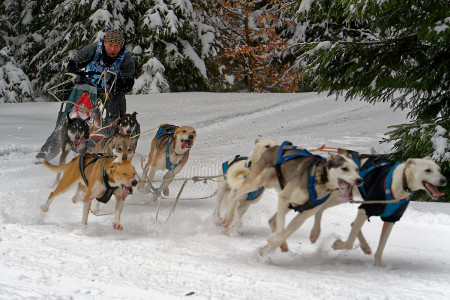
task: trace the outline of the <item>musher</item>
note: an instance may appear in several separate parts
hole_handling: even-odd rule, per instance
[[[104,80],[98,81],[101,75],[91,75],[95,72],[100,74],[104,71],[110,71],[117,75],[116,81],[111,90],[105,106],[106,113],[104,125],[107,125],[114,121],[118,118],[120,113],[126,114],[126,103],[125,94],[132,90],[134,83],[135,64],[131,53],[126,50],[124,46],[125,42],[123,34],[120,30],[113,29],[107,31],[102,41],[92,43],[82,48],[67,65],[67,72],[77,74],[76,85],[85,87],[81,89],[74,89],[71,94],[68,101],[76,103],[82,92],[87,91],[90,93],[91,97],[95,97],[104,90]],[[60,137],[60,131],[65,121],[67,112],[68,114],[73,107],[70,103],[65,106],[64,116],[57,125],[54,131],[47,140],[36,157],[39,158],[45,158],[48,162],[52,159],[59,153],[61,144]],[[113,76],[106,81],[107,87],[114,80]]]

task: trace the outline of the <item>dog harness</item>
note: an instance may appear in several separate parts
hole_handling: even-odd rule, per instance
[[[394,200],[391,188],[394,170],[402,162],[394,162],[379,156],[370,156],[370,157],[361,168],[359,174],[364,181],[363,185],[359,189],[363,197],[366,201],[375,200]],[[368,217],[375,216],[380,216],[384,222],[396,222],[402,217],[410,201],[411,195],[395,203],[363,204],[359,207],[365,210]],[[403,189],[410,192],[409,188],[407,187],[406,176],[407,175],[403,174]]]
[[[177,126],[168,124],[163,124],[165,125],[160,126],[157,133],[157,137],[156,141],[160,140],[162,138],[167,135],[169,140],[168,140],[166,148],[166,170],[170,171],[176,168],[182,161],[181,159],[177,164],[172,164],[169,153],[171,141],[173,140],[173,136],[176,129],[180,127]]]
[[[284,189],[284,182],[281,173],[281,164],[289,160],[300,157],[313,157],[319,159],[315,161],[309,177],[309,200],[306,204],[298,206],[292,206],[290,203],[289,208],[301,213],[302,212],[313,208],[325,202],[329,197],[331,193],[328,194],[321,199],[317,199],[317,193],[315,189],[315,177],[317,166],[320,161],[326,160],[324,157],[310,153],[306,149],[302,149],[292,145],[292,142],[284,141],[281,145],[277,154],[275,168],[277,176],[281,189]],[[284,157],[284,153],[290,150],[297,150],[298,152],[285,156]]]
[[[110,71],[114,73],[119,77],[120,75],[120,67],[124,59],[125,55],[128,51],[125,49],[117,58],[114,63],[110,66],[106,66],[106,65],[102,58],[103,42],[99,40],[97,47],[95,55],[93,61],[88,64],[86,68],[86,72],[96,72],[100,74],[104,71]],[[98,82],[100,75],[92,75],[92,78],[90,82],[93,85],[100,88],[104,88],[104,84],[103,80],[99,85]]]
[[[103,203],[107,203],[110,199],[118,187],[112,187],[110,186],[108,177],[106,173],[105,166],[109,158],[113,158],[113,156],[108,156],[101,154],[92,154],[86,153],[82,155],[81,154],[79,161],[79,166],[81,175],[86,185],[87,188],[88,186],[88,182],[85,173],[85,168],[89,166],[90,164],[95,163],[98,159],[102,158],[106,158],[102,168],[102,180],[104,184],[106,189],[104,193],[100,198],[95,198],[99,201]],[[87,157],[92,157],[94,158],[90,162],[85,165],[84,162]]]
[[[222,162],[222,169],[225,177],[229,167],[234,163],[241,160],[246,160],[249,158],[238,155],[236,155],[234,159],[229,163],[226,160],[223,164]],[[261,195],[261,194],[264,190],[264,186],[261,186],[256,190],[248,193],[246,198],[245,201],[250,201],[255,199]],[[250,162],[245,166],[248,168],[250,167],[250,163],[252,162]]]

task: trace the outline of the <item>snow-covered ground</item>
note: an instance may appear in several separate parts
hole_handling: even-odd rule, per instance
[[[373,266],[373,256],[364,255],[356,243],[351,251],[335,251],[330,247],[337,238],[347,238],[357,208],[354,204],[343,204],[324,213],[322,234],[316,244],[309,243],[309,232],[313,223],[309,219],[288,241],[291,251],[283,254],[278,250],[265,259],[257,254],[270,232],[267,220],[276,210],[276,193],[269,189],[260,202],[249,209],[243,220],[242,235],[228,237],[212,220],[215,198],[197,199],[212,195],[216,189],[215,181],[188,183],[172,216],[166,221],[182,181],[176,181],[171,184],[171,197],[161,202],[157,219],[158,203],[149,202],[149,196],[136,192],[127,199],[122,216],[123,231],[114,231],[112,223],[115,200],[101,206],[101,216],[90,215],[86,229],[81,224],[82,203],[73,204],[71,200],[74,189],[55,199],[48,213],[41,212],[40,207],[49,195],[55,175],[43,166],[35,164],[35,155],[53,128],[59,103],[29,103],[25,104],[1,104],[0,113],[0,299],[179,299],[187,297],[199,299],[449,299],[450,291],[450,205],[442,203],[411,203],[402,220],[396,224],[384,252],[382,268]],[[387,103],[373,105],[357,101],[347,102],[312,93],[300,94],[253,94],[182,93],[128,96],[129,113],[137,110],[142,132],[164,123],[194,126],[198,135],[188,163],[177,178],[216,175],[221,163],[237,154],[250,154],[256,137],[272,138],[280,142],[286,140],[311,149],[323,144],[365,151],[390,152],[390,145],[379,143],[388,126],[406,122],[406,112],[392,112]],[[381,228],[381,220],[373,218],[362,228],[370,244],[375,250]],[[137,153],[147,157],[155,130],[140,137]],[[138,154],[133,161],[138,173],[142,171]]]

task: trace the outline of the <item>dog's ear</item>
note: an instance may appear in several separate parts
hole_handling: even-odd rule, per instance
[[[346,149],[338,148],[338,152],[337,153],[346,157],[351,158],[352,158],[350,154]]]
[[[115,164],[111,164],[111,166],[110,164],[106,171],[108,173],[106,174],[111,174],[117,167]]]
[[[406,167],[413,165],[415,165],[415,163],[414,159],[410,158],[406,161]]]
[[[133,112],[132,116],[134,117],[132,118],[136,118],[136,117],[138,113],[137,112]]]
[[[261,140],[260,138],[256,138],[255,141],[255,145],[259,143]]]

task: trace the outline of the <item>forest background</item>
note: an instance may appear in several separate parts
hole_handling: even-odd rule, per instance
[[[446,177],[450,177],[450,145],[449,141],[450,121],[450,3],[442,0],[383,1],[361,0],[301,0],[293,1],[271,0],[73,0],[4,0],[0,5],[0,103],[40,101],[53,100],[45,93],[48,88],[65,79],[66,64],[81,47],[101,39],[109,27],[124,31],[127,50],[131,52],[136,62],[136,81],[132,93],[140,94],[194,91],[225,92],[288,92],[317,91],[372,103],[388,101],[393,109],[408,109],[411,123],[394,125],[384,141],[395,141],[392,158],[402,160],[412,157],[430,156],[440,164]],[[450,201],[450,188],[447,186],[445,201]]]

